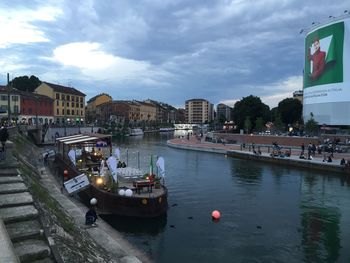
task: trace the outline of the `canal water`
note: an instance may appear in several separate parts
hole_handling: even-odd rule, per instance
[[[169,209],[167,216],[153,220],[141,220],[112,217],[103,217],[131,243],[144,252],[155,262],[320,262],[350,262],[350,184],[337,175],[330,174],[225,157],[224,155],[176,149],[166,146],[166,140],[172,138],[173,134],[161,134],[157,135],[147,135],[114,142],[121,150],[122,157],[126,158],[126,148],[129,162],[147,169],[151,154],[164,157],[166,172],[165,180],[169,191],[168,201]],[[212,210],[219,210],[222,218],[217,222],[212,222],[211,215]],[[140,152],[139,162],[137,158],[137,152]]]

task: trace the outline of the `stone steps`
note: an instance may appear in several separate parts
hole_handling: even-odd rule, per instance
[[[37,220],[27,220],[29,221],[25,221],[19,222],[6,224],[6,228],[9,235],[12,241],[12,242],[16,242],[21,241],[28,239],[39,238],[39,239],[43,238],[43,230]]]
[[[45,241],[36,239],[29,239],[24,241],[16,242],[13,244],[15,249],[15,251],[21,262],[25,263],[26,262],[32,262],[36,260],[46,259],[46,258],[50,257],[51,253],[49,248]]]
[[[21,176],[1,176],[0,179],[0,184],[18,183],[23,182],[23,180]]]
[[[28,220],[35,219],[38,217],[38,210],[32,205],[28,205],[24,206],[12,207],[4,208],[0,208],[0,216],[4,222],[6,224],[16,222],[24,221]]]
[[[16,193],[6,194],[0,195],[0,208],[11,207],[17,206],[28,205],[33,204],[33,199],[29,192],[24,192],[22,193]]]
[[[18,170],[15,168],[7,168],[1,167],[0,172],[0,177],[5,176],[17,176],[18,174]]]
[[[25,192],[28,191],[28,190],[25,184],[23,183],[7,183],[9,184],[2,183],[4,184],[0,184],[0,195],[2,194],[19,193]]]

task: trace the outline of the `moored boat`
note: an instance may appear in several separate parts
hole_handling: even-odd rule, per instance
[[[145,218],[151,218],[160,216],[166,214],[168,206],[167,199],[167,189],[165,185],[164,174],[164,161],[161,156],[157,159],[156,168],[157,173],[153,173],[153,159],[151,156],[150,170],[147,174],[137,168],[127,166],[124,162],[118,161],[120,153],[119,149],[115,149],[114,155],[112,152],[111,135],[97,134],[81,134],[56,139],[57,147],[57,152],[55,161],[59,174],[63,174],[66,169],[66,181],[75,178],[76,179],[83,174],[88,178],[88,184],[78,192],[80,199],[88,206],[92,198],[97,198],[97,210],[99,214],[107,214]],[[75,187],[79,182],[74,183]]]
[[[132,128],[134,129],[130,129],[129,137],[130,136],[140,136],[144,134],[143,130],[140,128]]]

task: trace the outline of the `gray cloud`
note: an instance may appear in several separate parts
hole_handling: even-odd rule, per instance
[[[300,78],[303,70],[304,44],[304,36],[299,31],[310,26],[313,21],[326,22],[329,15],[337,16],[342,15],[348,4],[344,2],[335,4],[329,0],[310,1],[292,0],[266,0],[262,1],[222,0],[211,1],[165,0],[130,1],[126,0],[113,0],[43,1],[11,1],[11,5],[0,3],[0,14],[11,12],[16,15],[13,21],[21,29],[32,30],[33,42],[26,42],[22,39],[15,41],[0,49],[0,82],[6,82],[6,71],[13,77],[21,75],[37,75],[40,79],[74,86],[86,93],[90,97],[102,92],[107,92],[116,99],[143,99],[150,98],[176,105],[183,105],[186,99],[202,97],[216,104],[222,101],[234,101],[250,94],[267,98],[270,105],[277,104],[272,98],[279,98],[279,94],[292,94],[291,88],[301,89]],[[73,43],[80,47],[94,45],[98,48],[85,51],[86,65],[81,65],[73,59],[79,60],[78,54],[81,50],[63,49]],[[105,67],[94,68],[94,58],[106,58],[110,60]],[[15,19],[28,12],[37,13],[32,19],[27,19],[18,24]],[[50,8],[52,16],[48,18],[38,14],[38,10],[43,7]],[[54,53],[61,50],[59,59]],[[42,38],[34,38],[35,34],[41,34]]]

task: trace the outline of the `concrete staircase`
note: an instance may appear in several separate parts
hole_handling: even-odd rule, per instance
[[[34,206],[32,197],[23,181],[23,180],[18,171],[15,167],[6,167],[2,164],[0,167],[0,220],[4,223],[7,233],[1,233],[3,236],[7,234],[12,243],[14,249],[14,253],[20,262],[55,262],[51,254],[50,248],[44,235],[44,231],[41,227],[38,216],[38,211]],[[19,262],[17,261],[8,261],[11,262]]]

